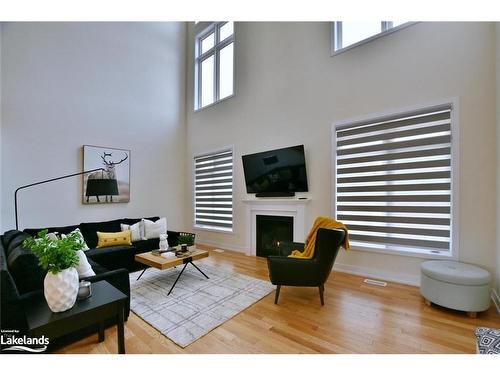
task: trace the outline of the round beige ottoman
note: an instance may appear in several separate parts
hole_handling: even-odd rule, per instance
[[[449,308],[468,312],[469,316],[476,317],[477,312],[486,311],[490,305],[490,290],[491,276],[489,272],[477,266],[469,264],[453,261],[432,260],[421,263],[421,293],[429,306],[432,303]]]

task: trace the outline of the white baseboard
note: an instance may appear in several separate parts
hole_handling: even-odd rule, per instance
[[[360,276],[372,278],[380,280],[389,281],[409,285],[416,286],[420,286],[420,275],[410,275],[398,273],[389,272],[367,267],[365,267],[350,265],[345,264],[335,263],[333,267],[335,271],[343,272]]]
[[[404,284],[415,286],[420,286],[420,275],[415,276],[403,274],[381,271],[373,268],[356,266],[336,263],[333,268],[337,271],[367,277]],[[236,251],[249,256],[249,249],[244,246],[236,246],[232,244],[226,244],[218,242],[204,241],[204,240],[199,243],[223,249]]]
[[[248,256],[249,250],[249,249],[243,246],[236,246],[232,244],[226,244],[218,242],[206,241],[204,240],[199,242],[202,244],[207,245],[226,250],[229,250],[243,253]]]
[[[410,275],[398,273],[383,271],[372,268],[336,263],[333,268],[336,271],[342,272],[359,276],[367,277],[381,280],[394,282],[414,286],[420,286],[420,275]],[[202,241],[202,244],[213,246],[218,248],[240,252],[246,255],[249,255],[249,249],[244,246],[237,246],[230,244],[217,243],[209,241]],[[491,294],[491,298],[499,314],[500,314],[500,298],[496,291],[492,289]]]
[[[496,307],[498,314],[500,314],[500,298],[495,289],[492,289],[491,294],[491,298]]]

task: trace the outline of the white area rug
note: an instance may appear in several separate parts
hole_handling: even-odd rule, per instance
[[[131,310],[166,336],[181,347],[187,346],[256,302],[273,291],[274,287],[270,282],[257,279],[233,272],[223,268],[210,265],[203,262],[194,262],[210,279],[206,278],[189,264],[169,297],[167,294],[183,266],[162,271],[152,268],[148,269],[137,282],[136,279],[140,273],[130,274],[131,294]]]

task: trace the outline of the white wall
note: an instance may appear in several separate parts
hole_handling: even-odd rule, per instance
[[[188,71],[187,101],[188,155],[233,144],[235,148],[235,212],[234,234],[222,234],[198,230],[197,240],[235,249],[244,249],[249,225],[245,220],[243,200],[246,196],[241,163],[241,154],[304,143],[306,148],[311,201],[308,225],[317,215],[330,215],[331,199],[330,174],[331,161],[331,124],[337,121],[396,109],[435,103],[455,97],[459,97],[461,134],[460,149],[460,220],[459,235],[462,261],[479,264],[494,272],[496,267],[496,170],[495,79],[495,28],[493,23],[420,23],[334,57],[330,57],[330,25],[326,23],[238,23],[236,27],[236,96],[219,104],[193,113],[193,29],[189,26]],[[337,262],[347,268],[410,282],[418,282],[420,259],[355,251],[342,252]],[[192,190],[185,198],[192,216]],[[192,176],[188,174],[188,188],[192,189]]]
[[[1,148],[2,202],[2,230],[14,228],[13,194],[16,187],[28,183],[82,170],[82,144],[131,149],[131,198],[129,204],[81,205],[81,177],[64,180],[22,191],[20,195],[20,226],[25,227],[75,224],[84,221],[166,214],[171,228],[184,228],[185,99],[185,62],[186,28],[185,23],[5,23],[2,32],[2,85],[3,99]]]

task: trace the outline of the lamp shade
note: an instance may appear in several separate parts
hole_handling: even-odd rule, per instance
[[[101,195],[108,196],[119,195],[117,180],[115,179],[88,179],[86,187],[86,197],[93,196],[103,196]]]

